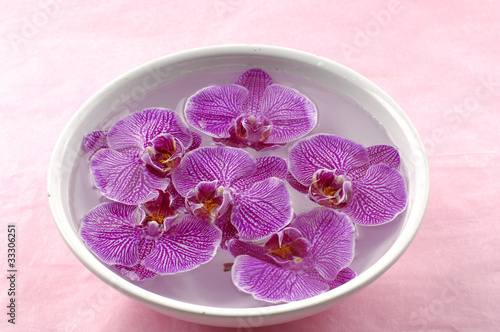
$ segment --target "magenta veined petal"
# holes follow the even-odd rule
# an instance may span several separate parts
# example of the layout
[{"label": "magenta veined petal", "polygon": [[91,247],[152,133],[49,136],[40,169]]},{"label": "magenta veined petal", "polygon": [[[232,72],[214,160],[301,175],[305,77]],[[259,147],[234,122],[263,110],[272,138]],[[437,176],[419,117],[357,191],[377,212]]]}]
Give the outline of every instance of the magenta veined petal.
[{"label": "magenta veined petal", "polygon": [[234,84],[240,85],[246,88],[249,92],[249,96],[246,100],[244,107],[251,113],[258,112],[264,93],[267,87],[273,84],[273,80],[266,72],[261,69],[257,68],[253,68],[243,73],[237,80]]},{"label": "magenta veined petal", "polygon": [[246,177],[242,177],[233,183],[232,187],[240,190],[244,190],[250,188],[254,184],[261,181],[271,177],[275,177],[285,181],[288,168],[286,160],[280,157],[276,156],[266,156],[255,159],[256,168],[255,172],[251,175]]},{"label": "magenta veined petal", "polygon": [[292,270],[288,270],[276,265],[263,261],[251,256],[242,255],[235,258],[234,264],[232,268],[232,278],[233,282],[240,290],[251,294],[255,299],[275,303],[297,301],[318,295],[328,290],[329,286],[305,274],[300,274]]},{"label": "magenta veined petal", "polygon": [[143,264],[144,259],[149,255],[155,246],[155,239],[150,237],[143,237],[138,245],[138,251],[139,259],[138,263],[132,266],[128,266],[117,264],[114,267],[119,271],[126,277],[131,280],[140,281],[151,278],[158,274],[146,268]]},{"label": "magenta veined petal", "polygon": [[107,142],[107,131],[103,131],[97,130],[99,131],[93,131],[89,133],[84,137],[83,144],[84,149],[88,152],[92,154],[103,148],[107,148],[108,147]]},{"label": "magenta veined petal", "polygon": [[180,223],[174,225],[160,236],[157,240],[155,247],[145,260],[144,263],[145,267],[152,271],[162,274],[173,274],[186,271],[191,270],[211,260],[214,256],[221,240],[221,231],[211,224],[199,218],[192,216],[185,216]]},{"label": "magenta veined petal", "polygon": [[272,123],[272,130],[265,142],[269,144],[277,144],[286,143],[304,136],[316,126],[317,120],[317,112],[313,103],[306,97],[293,89],[275,84],[265,90],[261,105],[261,113],[266,119]]},{"label": "magenta veined petal", "polygon": [[330,288],[331,289],[333,289],[340,286],[353,279],[356,277],[356,273],[351,269],[349,268],[345,268],[340,271],[339,272],[336,277],[333,281],[326,281]]},{"label": "magenta veined petal", "polygon": [[229,129],[233,127],[236,119],[244,110],[243,106],[249,95],[248,90],[241,86],[235,84],[231,85],[212,86],[204,88],[188,99],[185,109],[186,118],[189,124],[195,128],[207,134],[216,138],[224,138],[229,137]]},{"label": "magenta veined petal", "polygon": [[333,135],[318,134],[306,139],[300,141],[291,149],[289,157],[290,167],[290,171],[294,178],[304,185],[308,186],[312,184],[313,174],[319,169],[324,169],[335,170],[338,175],[345,174],[351,169],[355,167],[360,167],[368,162],[368,153],[364,147],[350,140]]},{"label": "magenta veined petal", "polygon": [[95,153],[90,162],[90,168],[96,186],[104,196],[112,200],[128,204],[138,204],[153,200],[158,196],[158,190],[164,191],[167,187],[170,181],[169,179],[156,176],[147,170],[147,166],[142,161],[137,154],[128,154],[110,149],[102,149]]},{"label": "magenta veined petal", "polygon": [[142,237],[142,231],[137,228],[137,223],[144,218],[144,213],[135,206],[127,205],[113,202],[101,204],[92,210],[84,217],[80,232],[82,238],[89,248],[99,259],[108,264],[119,264],[127,266],[135,265],[139,259],[138,245]]},{"label": "magenta veined petal", "polygon": [[132,148],[141,150],[145,149],[148,143],[158,136],[164,134],[169,134],[175,137],[186,147],[190,145],[192,137],[186,125],[177,113],[169,109],[157,108],[150,108],[142,111],[133,113],[126,116],[114,124],[109,131],[107,140],[110,148],[118,150]]},{"label": "magenta veined petal", "polygon": [[404,178],[398,171],[383,164],[379,164],[369,168],[366,173],[365,177],[353,182],[353,194],[349,203],[344,207],[343,212],[350,216],[353,221],[358,224],[368,226],[383,224],[393,220],[397,215],[405,209],[407,200],[406,188]]},{"label": "magenta veined petal", "polygon": [[364,165],[360,167],[354,168],[349,171],[347,175],[350,179],[357,179],[361,178],[365,176],[367,170],[372,166],[379,164],[384,164],[394,169],[398,170],[400,163],[400,156],[398,152],[394,147],[386,145],[377,145],[368,147],[367,150],[369,161]]},{"label": "magenta veined petal", "polygon": [[355,229],[349,218],[344,215],[338,214],[334,210],[326,208],[317,208],[308,212],[298,215],[289,226],[295,228],[307,239],[312,242],[309,250],[312,255],[312,259],[315,268],[324,279],[330,280],[334,280],[339,272],[350,264],[354,256],[354,241]]},{"label": "magenta veined petal", "polygon": [[277,178],[272,177],[255,184],[248,190],[240,194],[235,196],[234,201],[232,221],[239,233],[239,237],[243,240],[253,241],[262,239],[276,232],[283,227],[288,224],[292,216],[292,211],[290,195],[283,181]]},{"label": "magenta veined petal", "polygon": [[222,147],[203,147],[187,153],[181,161],[179,165],[172,174],[172,180],[175,187],[179,194],[185,197],[189,196],[196,186],[201,182],[208,182],[217,180],[219,186],[228,187],[235,181],[242,177],[251,175],[255,172],[256,166],[255,162],[252,157],[248,152],[234,148]]}]

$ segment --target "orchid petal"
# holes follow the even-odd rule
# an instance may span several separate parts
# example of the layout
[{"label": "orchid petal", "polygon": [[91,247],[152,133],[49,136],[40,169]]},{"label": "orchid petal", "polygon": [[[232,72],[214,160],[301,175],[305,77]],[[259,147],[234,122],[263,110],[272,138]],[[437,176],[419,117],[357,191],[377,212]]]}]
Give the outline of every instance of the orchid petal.
[{"label": "orchid petal", "polygon": [[195,132],[191,132],[192,140],[191,144],[186,150],[186,152],[188,152],[196,149],[199,148],[202,142],[202,138],[201,135]]},{"label": "orchid petal", "polygon": [[217,180],[219,181],[219,186],[227,187],[239,178],[253,174],[255,171],[255,162],[250,154],[242,150],[225,147],[202,147],[185,155],[180,164],[172,174],[172,180],[176,189],[183,197],[187,197],[197,184],[203,181],[207,182]]},{"label": "orchid petal", "polygon": [[243,255],[235,258],[234,264],[232,268],[232,278],[235,285],[242,291],[252,294],[255,299],[273,303],[297,301],[321,294],[329,289],[328,285],[308,276],[307,274],[299,274],[296,272],[282,268],[279,266],[265,262],[251,256]]},{"label": "orchid petal", "polygon": [[90,162],[90,168],[96,186],[106,198],[128,204],[140,204],[155,199],[158,194],[157,190],[166,190],[170,180],[167,178],[161,178],[154,175],[147,170],[147,166],[139,159],[138,155],[134,156],[123,153],[110,149],[100,149],[92,158]]},{"label": "orchid petal", "polygon": [[274,83],[271,78],[265,71],[255,68],[247,71],[242,74],[237,80],[234,84],[240,85],[246,88],[249,92],[249,97],[245,104],[245,109],[247,109],[251,112],[257,112],[259,108],[262,98],[267,87]]},{"label": "orchid petal", "polygon": [[140,150],[144,149],[149,141],[162,134],[170,134],[179,140],[185,146],[189,146],[192,139],[191,134],[178,114],[171,110],[159,108],[146,109],[140,112],[136,112],[126,116],[120,120],[109,130],[108,137],[108,141],[109,147],[118,150],[128,148],[135,148]]},{"label": "orchid petal", "polygon": [[83,146],[86,151],[91,153],[92,154],[103,148],[107,148],[108,147],[107,142],[107,131],[92,131],[85,136],[83,142]]},{"label": "orchid petal", "polygon": [[302,184],[308,186],[312,184],[313,174],[320,169],[327,169],[336,171],[337,175],[345,174],[352,168],[361,166],[368,162],[368,155],[366,149],[362,146],[352,141],[333,135],[318,134],[307,139],[299,141],[291,150],[289,157],[291,174]]},{"label": "orchid petal", "polygon": [[309,187],[304,185],[303,185],[299,182],[295,178],[291,173],[292,172],[288,172],[286,178],[287,182],[289,183],[291,187],[300,192],[300,193],[307,194],[309,193]]},{"label": "orchid petal", "polygon": [[261,104],[260,111],[263,116],[272,123],[272,130],[265,142],[276,144],[285,143],[303,136],[312,130],[316,124],[317,120],[317,112],[313,103],[306,97],[293,89],[279,85],[274,84],[266,88]]},{"label": "orchid petal", "polygon": [[158,238],[154,249],[144,262],[144,266],[150,270],[162,274],[172,274],[191,270],[209,261],[213,258],[220,243],[221,237],[221,232],[216,227],[201,219],[191,216],[185,216],[179,224],[175,224]]},{"label": "orchid petal", "polygon": [[353,193],[349,202],[342,211],[351,217],[352,221],[358,224],[369,226],[382,224],[390,221],[394,219],[396,215],[403,211],[406,205],[406,195],[405,182],[402,175],[398,171],[383,164],[379,164],[371,167],[367,170],[365,177],[353,182]]},{"label": "orchid petal", "polygon": [[232,220],[233,225],[238,229],[239,235],[242,240],[258,240],[268,236],[285,226],[290,220],[292,216],[292,211],[290,195],[283,181],[273,177],[257,183],[246,191],[234,197],[234,202]]},{"label": "orchid petal", "polygon": [[230,241],[229,240],[228,249],[231,254],[235,257],[242,255],[248,255],[258,259],[265,262],[279,266],[279,265],[271,256],[267,254],[268,250],[261,246],[257,245],[253,243],[246,242],[239,240],[235,239]]},{"label": "orchid petal", "polygon": [[139,263],[133,266],[126,266],[118,264],[114,266],[118,270],[125,276],[130,279],[135,281],[139,281],[154,277],[157,274],[154,272],[149,270],[142,265],[142,261],[146,258],[145,257],[151,253],[155,246],[155,238],[145,237],[139,242],[138,249]]},{"label": "orchid petal", "polygon": [[148,221],[152,220],[151,216],[155,216],[155,221],[161,220],[164,226],[168,225],[175,220],[178,214],[176,209],[172,205],[174,198],[168,191],[158,191],[158,197],[154,200],[149,201],[144,203],[144,207],[147,211],[148,218],[147,219]]},{"label": "orchid petal", "polygon": [[130,267],[122,265],[115,265],[115,268],[121,272],[124,276],[131,280],[136,281],[140,281],[151,278],[157,275],[157,273],[147,269],[147,268],[140,264],[136,264],[136,265]]},{"label": "orchid petal", "polygon": [[238,239],[238,231],[231,222],[232,207],[229,208],[223,215],[218,218],[214,220],[214,225],[222,231],[220,247],[225,250],[228,249],[228,245],[232,239]]},{"label": "orchid petal", "polygon": [[137,227],[138,220],[142,219],[144,212],[137,207],[113,202],[103,204],[98,206],[92,210],[84,217],[81,228],[81,236],[91,251],[100,259],[108,264],[119,264],[131,266],[137,263],[139,259],[138,246],[143,234],[142,230]]},{"label": "orchid petal", "polygon": [[275,177],[280,179],[285,180],[287,172],[288,166],[285,159],[277,156],[267,156],[255,159],[256,165],[256,171],[250,176],[241,178],[233,183],[232,187],[240,190],[244,190],[250,187],[255,183],[259,182],[271,177]]},{"label": "orchid petal", "polygon": [[340,270],[335,279],[331,281],[326,281],[330,288],[330,290],[342,285],[347,282],[355,278],[356,274],[352,269],[348,268],[343,268],[345,269]]},{"label": "orchid petal", "polygon": [[249,95],[248,90],[240,85],[229,85],[213,86],[205,88],[199,91],[188,100],[185,108],[185,113],[188,123],[197,129],[211,136],[218,138],[229,137],[229,129],[235,126],[235,120],[243,111],[243,106]]},{"label": "orchid petal", "polygon": [[384,164],[392,168],[398,170],[400,163],[400,157],[398,151],[394,147],[386,145],[377,145],[375,146],[371,146],[367,148],[369,162],[363,166],[351,169],[347,175],[351,179],[358,179],[364,177],[369,167],[379,164]]},{"label": "orchid petal", "polygon": [[296,217],[290,225],[300,231],[303,236],[311,241],[311,246],[308,251],[312,254],[312,260],[316,269],[323,278],[330,280],[335,279],[340,270],[348,266],[352,261],[354,254],[354,227],[350,221],[346,216],[338,214],[332,210],[327,208],[317,208]]}]

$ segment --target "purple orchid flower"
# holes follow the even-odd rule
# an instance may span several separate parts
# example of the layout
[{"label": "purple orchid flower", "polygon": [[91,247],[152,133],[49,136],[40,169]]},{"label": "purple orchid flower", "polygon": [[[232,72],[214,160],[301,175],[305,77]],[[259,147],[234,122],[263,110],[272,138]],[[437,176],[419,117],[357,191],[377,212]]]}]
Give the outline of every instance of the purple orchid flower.
[{"label": "purple orchid flower", "polygon": [[290,173],[287,177],[290,184],[296,189],[307,194],[311,200],[323,206],[335,209],[348,215],[354,223],[368,226],[386,223],[394,219],[406,206],[407,196],[403,176],[398,171],[400,160],[397,150],[392,147],[384,145],[373,146],[366,149],[362,146],[344,138],[333,135],[319,134],[298,142],[291,150],[289,157],[290,165]]},{"label": "purple orchid flower", "polygon": [[292,212],[290,196],[284,181],[287,171],[286,161],[282,158],[274,156],[262,157],[255,160],[249,153],[243,150],[219,146],[200,148],[185,155],[178,166],[172,174],[173,184],[180,195],[186,198],[186,208],[188,212],[198,217],[215,223],[223,232],[223,249],[228,239],[239,236],[242,240],[258,240],[268,236],[285,226],[291,220]]},{"label": "purple orchid flower", "polygon": [[158,190],[165,190],[170,182],[169,174],[179,163],[186,150],[197,148],[201,142],[201,137],[189,131],[179,116],[173,110],[154,108],[131,114],[120,120],[107,131],[95,131],[88,134],[84,139],[84,149],[93,154],[90,161],[90,167],[96,187],[100,190],[103,195],[111,200],[127,204],[139,204],[155,199],[158,194]]},{"label": "purple orchid flower", "polygon": [[354,278],[355,274],[348,266],[352,261],[354,254],[354,226],[347,217],[327,208],[317,208],[296,217],[290,225],[272,236],[264,247],[234,239],[229,242],[229,249],[232,255],[236,257],[231,270],[234,284],[242,291],[252,294],[256,299],[274,303],[296,301],[318,295],[334,288]]},{"label": "purple orchid flower", "polygon": [[213,225],[193,216],[186,216],[179,221],[177,217],[177,211],[174,207],[175,197],[167,192],[160,192],[156,200],[148,202],[141,206],[124,204],[116,202],[104,203],[91,210],[84,218],[81,228],[81,236],[89,248],[99,259],[108,264],[113,265],[131,280],[142,280],[153,277],[157,274],[166,275],[191,270],[211,260],[214,256],[221,239],[221,232]]},{"label": "purple orchid flower", "polygon": [[317,119],[317,112],[315,107],[309,99],[295,90],[273,83],[272,78],[264,71],[256,68],[247,71],[238,78],[235,84],[230,85],[210,86],[199,91],[189,99],[186,105],[185,112],[188,123],[197,129],[213,137],[216,142],[235,147],[249,147],[259,150],[270,146],[281,145],[304,136],[315,127]]}]

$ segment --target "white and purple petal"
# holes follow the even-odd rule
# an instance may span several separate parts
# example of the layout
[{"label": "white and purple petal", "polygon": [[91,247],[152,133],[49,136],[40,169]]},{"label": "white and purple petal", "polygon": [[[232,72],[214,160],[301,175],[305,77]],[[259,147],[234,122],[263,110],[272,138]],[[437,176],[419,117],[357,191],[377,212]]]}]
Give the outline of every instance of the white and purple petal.
[{"label": "white and purple petal", "polygon": [[407,197],[405,183],[403,176],[398,171],[383,164],[379,164],[369,168],[366,173],[365,177],[352,182],[353,186],[353,193],[349,202],[341,211],[350,216],[353,222],[362,225],[369,226],[382,224],[391,221],[406,207]]},{"label": "white and purple petal", "polygon": [[127,266],[132,266],[138,263],[139,257],[138,247],[143,235],[143,231],[137,227],[138,222],[144,218],[144,212],[136,207],[119,203],[114,202],[101,204],[92,210],[84,217],[80,232],[82,238],[91,251],[100,259],[107,264],[119,264]]},{"label": "white and purple petal", "polygon": [[315,268],[322,277],[328,280],[335,279],[340,270],[348,266],[352,261],[354,254],[354,238],[355,230],[353,225],[345,215],[340,215],[331,209],[325,208],[317,208],[297,216],[289,226],[295,228],[307,239],[311,242],[311,246],[308,251],[312,254],[311,260]]},{"label": "white and purple petal", "polygon": [[90,169],[96,186],[104,196],[112,200],[128,204],[140,204],[155,199],[158,195],[158,190],[165,190],[170,182],[169,178],[162,178],[154,175],[147,169],[147,165],[140,159],[138,153],[134,155],[120,152],[110,149],[102,149],[95,153],[90,162]]},{"label": "white and purple petal", "polygon": [[400,163],[400,156],[398,152],[394,147],[386,145],[377,145],[368,147],[367,150],[369,161],[365,164],[363,166],[351,169],[347,175],[351,179],[357,179],[361,178],[365,176],[367,170],[372,166],[379,164],[384,164],[392,168],[398,170]]},{"label": "white and purple petal", "polygon": [[196,149],[199,148],[202,142],[202,138],[201,135],[195,132],[191,132],[192,140],[191,144],[187,147],[186,152],[188,152]]},{"label": "white and purple petal", "polygon": [[340,286],[353,279],[356,277],[356,273],[351,269],[349,268],[345,268],[338,272],[336,279],[332,280],[333,281],[325,280],[325,282],[329,285],[330,289],[330,290]]},{"label": "white and purple petal", "polygon": [[118,150],[129,148],[133,148],[141,150],[145,149],[149,142],[159,135],[166,134],[170,134],[179,140],[185,146],[189,146],[191,142],[192,138],[191,134],[186,125],[177,113],[169,109],[157,108],[150,108],[142,111],[133,113],[126,116],[122,119],[115,123],[108,133],[108,143],[109,147]]},{"label": "white and purple petal", "polygon": [[330,286],[305,274],[301,274],[294,271],[285,269],[277,265],[268,263],[251,256],[246,255],[242,255],[235,258],[234,264],[232,268],[232,278],[233,282],[241,291],[252,294],[255,299],[273,303],[297,301],[318,295],[328,290]]},{"label": "white and purple petal", "polygon": [[290,171],[294,178],[303,185],[308,186],[312,184],[313,178],[313,174],[320,169],[327,169],[336,171],[336,175],[346,174],[350,169],[361,166],[368,162],[368,153],[364,147],[350,140],[333,135],[319,134],[300,141],[291,149],[289,157],[290,165]]},{"label": "white and purple petal", "polygon": [[280,266],[280,264],[274,260],[271,256],[267,254],[268,250],[263,247],[250,242],[245,242],[238,239],[234,239],[228,242],[228,249],[233,256],[236,257],[242,255],[248,255],[258,259],[262,261],[266,262]]},{"label": "white and purple petal", "polygon": [[240,85],[246,88],[249,92],[249,96],[246,101],[244,107],[250,112],[257,112],[261,103],[261,100],[267,87],[274,83],[271,78],[265,71],[257,68],[253,68],[243,73],[237,80],[234,84]]},{"label": "white and purple petal", "polygon": [[239,149],[224,147],[203,147],[190,152],[182,158],[181,163],[172,174],[172,181],[177,191],[184,197],[190,196],[199,182],[208,182],[217,180],[219,186],[228,187],[239,178],[251,175],[255,172],[256,166],[255,162],[249,153]]},{"label": "white and purple petal", "polygon": [[288,168],[288,166],[285,159],[277,156],[264,156],[256,159],[256,171],[252,175],[245,177],[240,178],[232,184],[232,188],[235,188],[239,190],[245,190],[249,188],[254,184],[261,181],[271,177],[275,177],[285,181]]},{"label": "white and purple petal", "polygon": [[230,241],[234,239],[238,239],[238,231],[231,222],[232,208],[233,207],[229,207],[227,211],[221,216],[214,221],[214,225],[222,231],[220,247],[225,250],[228,248]]},{"label": "white and purple petal", "polygon": [[155,246],[155,239],[150,237],[145,237],[138,243],[138,248],[139,262],[132,266],[127,266],[118,264],[114,267],[130,280],[139,281],[154,277],[156,273],[147,269],[143,264],[143,260],[151,253]]},{"label": "white and purple petal", "polygon": [[191,270],[211,260],[214,256],[221,240],[221,232],[213,225],[199,218],[192,216],[185,216],[179,223],[174,225],[160,236],[157,240],[155,248],[144,261],[144,266],[150,270],[160,274],[173,274],[186,271]]},{"label": "white and purple petal", "polygon": [[232,85],[210,86],[199,91],[188,99],[185,109],[186,119],[191,126],[215,138],[225,138],[229,137],[229,129],[234,127],[236,118],[244,112],[244,105],[249,96],[248,90],[240,85]]},{"label": "white and purple petal", "polygon": [[289,223],[292,216],[292,211],[290,195],[283,180],[272,177],[253,185],[250,189],[235,196],[234,201],[232,220],[233,225],[237,228],[241,239],[250,241],[259,240],[268,236],[282,228]]},{"label": "white and purple petal", "polygon": [[276,144],[285,143],[299,138],[305,135],[313,129],[317,122],[317,112],[313,103],[306,97],[293,89],[279,85],[274,84],[266,88],[260,107],[260,114],[265,118],[272,123],[272,128],[265,142],[269,144]]},{"label": "white and purple petal", "polygon": [[85,136],[83,142],[83,146],[86,151],[92,154],[103,148],[107,148],[108,147],[107,142],[107,131],[92,131]]},{"label": "white and purple petal", "polygon": [[304,185],[297,181],[290,171],[288,171],[286,178],[287,182],[289,183],[291,187],[300,192],[300,193],[307,194],[309,193],[309,187]]}]

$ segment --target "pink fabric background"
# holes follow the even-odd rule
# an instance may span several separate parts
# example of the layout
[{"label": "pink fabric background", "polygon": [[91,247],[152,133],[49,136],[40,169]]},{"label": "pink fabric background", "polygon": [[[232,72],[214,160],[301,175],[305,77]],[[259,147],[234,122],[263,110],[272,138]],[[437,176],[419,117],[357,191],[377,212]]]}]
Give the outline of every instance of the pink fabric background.
[{"label": "pink fabric background", "polygon": [[431,192],[427,213],[417,237],[400,260],[377,281],[324,313],[280,326],[257,328],[253,331],[495,331],[500,324],[500,241],[499,222],[500,124],[500,4],[496,1],[391,1],[305,1],[224,0],[204,1],[116,1],[27,0],[4,2],[0,15],[0,108],[1,138],[0,271],[0,330],[13,327],[7,323],[6,237],[7,222],[16,222],[18,226],[17,328],[21,331],[91,331],[159,330],[170,331],[227,331],[222,329],[189,323],[161,315],[137,303],[106,285],[86,269],[73,255],[60,237],[47,205],[46,176],[51,152],[66,123],[83,102],[104,85],[125,71],[160,56],[195,47],[233,43],[257,43],[289,47],[317,54],[344,64],[378,84],[398,102],[413,122],[426,145],[431,173]]}]

